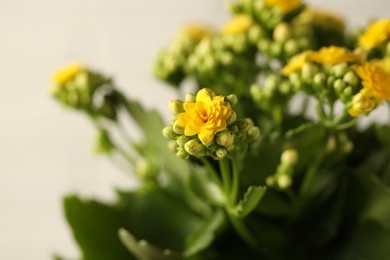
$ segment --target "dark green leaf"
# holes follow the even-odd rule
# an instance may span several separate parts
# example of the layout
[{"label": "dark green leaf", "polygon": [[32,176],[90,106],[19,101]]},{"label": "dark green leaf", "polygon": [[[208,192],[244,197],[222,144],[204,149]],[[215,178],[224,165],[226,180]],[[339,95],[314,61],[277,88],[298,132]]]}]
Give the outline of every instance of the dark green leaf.
[{"label": "dark green leaf", "polygon": [[231,213],[237,217],[238,217],[242,218],[246,216],[255,209],[258,204],[263,197],[267,189],[266,187],[258,186],[250,186],[247,191],[246,191],[242,200],[233,208]]}]

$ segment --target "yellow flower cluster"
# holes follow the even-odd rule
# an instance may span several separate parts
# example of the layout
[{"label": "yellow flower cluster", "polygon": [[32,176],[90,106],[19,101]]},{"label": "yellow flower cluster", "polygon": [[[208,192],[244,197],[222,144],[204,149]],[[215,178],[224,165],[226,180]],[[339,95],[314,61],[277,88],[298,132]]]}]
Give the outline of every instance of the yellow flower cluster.
[{"label": "yellow flower cluster", "polygon": [[233,35],[242,33],[247,32],[252,25],[253,21],[251,17],[247,15],[238,15],[235,17],[226,24],[222,29],[222,34],[227,35]]},{"label": "yellow flower cluster", "polygon": [[355,95],[352,101],[352,107],[349,111],[349,114],[353,116],[358,116],[363,113],[371,111],[375,107],[376,103],[381,102],[384,100],[390,100],[390,59],[383,60],[377,60],[354,66],[354,70],[362,82],[363,89],[359,93]]},{"label": "yellow flower cluster", "polygon": [[75,62],[71,62],[63,67],[59,70],[53,75],[53,82],[58,85],[62,85],[66,83],[70,80],[71,80],[78,74],[86,69],[82,64]]},{"label": "yellow flower cluster", "polygon": [[183,105],[184,112],[177,114],[176,121],[179,126],[184,128],[184,134],[187,136],[191,136],[198,135],[201,142],[205,145],[207,145],[211,143],[216,133],[224,130],[227,126],[227,120],[232,112],[232,109],[224,101],[224,97],[220,96],[212,96],[210,91],[207,89],[202,89],[197,94],[195,102],[184,102]]},{"label": "yellow flower cluster", "polygon": [[265,4],[269,6],[275,7],[280,9],[282,12],[287,13],[295,9],[301,5],[301,1],[299,0],[265,0]]},{"label": "yellow flower cluster", "polygon": [[306,51],[292,58],[286,66],[282,68],[281,73],[284,75],[288,75],[294,72],[301,70],[305,63],[310,62],[321,64],[337,64],[341,63],[354,61],[358,59],[358,57],[346,48],[335,46],[331,46],[327,47],[324,47],[317,51]]},{"label": "yellow flower cluster", "polygon": [[381,19],[372,23],[359,38],[359,45],[367,49],[371,49],[376,47],[387,40],[390,39],[390,19]]}]

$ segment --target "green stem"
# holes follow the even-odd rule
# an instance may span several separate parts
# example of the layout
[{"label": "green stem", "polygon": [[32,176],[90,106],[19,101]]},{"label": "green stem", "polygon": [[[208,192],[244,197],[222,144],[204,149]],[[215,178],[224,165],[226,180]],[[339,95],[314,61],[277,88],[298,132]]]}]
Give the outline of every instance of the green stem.
[{"label": "green stem", "polygon": [[219,187],[222,187],[220,178],[219,178],[218,174],[215,170],[214,168],[210,163],[205,157],[199,159],[203,162],[203,163],[209,172],[211,176],[211,177],[214,181]]},{"label": "green stem", "polygon": [[229,201],[231,206],[235,205],[237,198],[239,190],[239,184],[240,186],[239,179],[239,174],[238,165],[236,159],[232,159],[232,170],[233,170],[232,174],[233,176],[231,186],[230,196]]},{"label": "green stem", "polygon": [[229,193],[231,188],[231,179],[230,168],[228,159],[223,159],[219,161],[220,171],[221,169],[222,180],[222,184],[224,191],[224,192],[227,197]]},{"label": "green stem", "polygon": [[242,220],[233,216],[228,213],[229,219],[233,227],[239,236],[252,248],[257,250],[257,244],[255,239],[248,229],[247,228]]}]

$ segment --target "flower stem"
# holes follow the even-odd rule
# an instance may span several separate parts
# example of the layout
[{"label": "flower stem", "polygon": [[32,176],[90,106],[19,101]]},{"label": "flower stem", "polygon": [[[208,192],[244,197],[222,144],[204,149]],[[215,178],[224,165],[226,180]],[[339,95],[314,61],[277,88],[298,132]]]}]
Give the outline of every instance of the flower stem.
[{"label": "flower stem", "polygon": [[235,159],[232,159],[232,173],[233,177],[232,178],[230,198],[229,199],[230,203],[232,206],[235,205],[237,198],[239,190],[239,184],[240,186],[239,179],[239,172],[237,163]]},{"label": "flower stem", "polygon": [[211,177],[214,181],[219,187],[222,187],[221,181],[219,177],[217,172],[216,172],[214,168],[207,159],[203,157],[204,158],[200,158],[200,159],[203,163],[209,172],[211,176]]},{"label": "flower stem", "polygon": [[223,159],[219,161],[220,171],[221,169],[222,180],[222,184],[225,195],[227,198],[229,195],[229,194],[231,187],[231,180],[230,167],[228,159]]}]

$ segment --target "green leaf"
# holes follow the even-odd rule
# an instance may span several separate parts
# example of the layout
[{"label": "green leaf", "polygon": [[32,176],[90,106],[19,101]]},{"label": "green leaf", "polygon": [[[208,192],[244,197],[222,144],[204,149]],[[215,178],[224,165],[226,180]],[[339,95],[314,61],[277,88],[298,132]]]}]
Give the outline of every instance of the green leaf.
[{"label": "green leaf", "polygon": [[162,250],[156,247],[145,240],[137,241],[135,237],[129,232],[125,229],[121,228],[118,233],[120,239],[127,249],[135,255],[137,259],[144,260],[178,260],[183,259],[180,254],[169,249]]},{"label": "green leaf", "polygon": [[64,199],[65,214],[67,221],[71,225],[74,237],[76,240],[82,252],[83,259],[88,260],[99,260],[122,259],[135,259],[126,249],[119,240],[117,234],[118,230],[126,221],[126,216],[121,208],[117,206],[108,206],[95,201],[81,201],[77,196],[69,196]]},{"label": "green leaf", "polygon": [[263,197],[267,189],[266,187],[260,186],[250,186],[244,195],[243,199],[231,210],[231,213],[237,217],[243,218],[253,211]]},{"label": "green leaf", "polygon": [[184,257],[190,257],[205,249],[214,241],[217,231],[225,221],[225,216],[222,210],[217,210],[211,218],[205,222],[199,230],[188,237],[187,242],[187,248],[184,253]]}]

